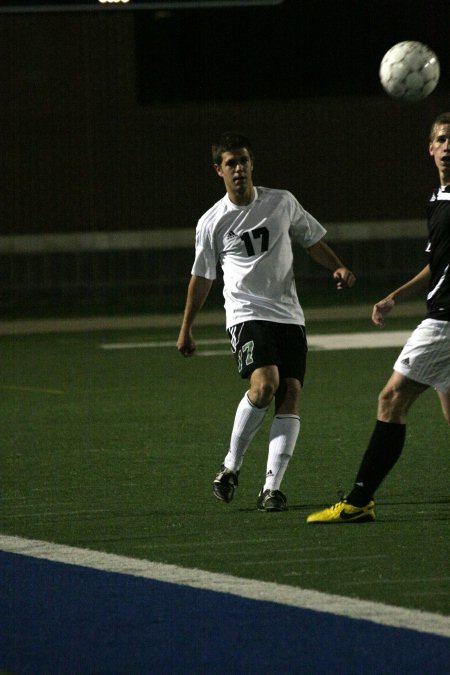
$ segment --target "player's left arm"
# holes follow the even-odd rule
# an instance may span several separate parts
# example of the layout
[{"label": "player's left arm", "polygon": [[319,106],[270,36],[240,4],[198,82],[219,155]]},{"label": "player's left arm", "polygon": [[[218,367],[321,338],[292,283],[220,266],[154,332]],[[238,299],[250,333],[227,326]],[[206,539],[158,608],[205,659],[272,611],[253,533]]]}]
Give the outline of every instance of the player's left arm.
[{"label": "player's left arm", "polygon": [[345,287],[352,287],[356,280],[356,278],[352,271],[346,267],[330,247],[322,239],[305,250],[308,254],[316,263],[329,270],[333,273],[333,277],[337,283],[337,287],[339,290]]}]

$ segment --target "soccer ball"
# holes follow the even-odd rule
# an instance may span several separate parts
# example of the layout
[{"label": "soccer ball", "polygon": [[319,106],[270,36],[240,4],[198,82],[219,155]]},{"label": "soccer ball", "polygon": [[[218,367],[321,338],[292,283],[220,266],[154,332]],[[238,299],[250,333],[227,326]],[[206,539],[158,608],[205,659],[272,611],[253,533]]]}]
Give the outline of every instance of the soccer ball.
[{"label": "soccer ball", "polygon": [[435,88],[440,78],[440,66],[436,54],[425,44],[415,41],[404,41],[395,45],[387,51],[382,60],[380,66],[379,75],[381,83],[386,92],[394,98],[409,101],[416,101],[426,98]]}]

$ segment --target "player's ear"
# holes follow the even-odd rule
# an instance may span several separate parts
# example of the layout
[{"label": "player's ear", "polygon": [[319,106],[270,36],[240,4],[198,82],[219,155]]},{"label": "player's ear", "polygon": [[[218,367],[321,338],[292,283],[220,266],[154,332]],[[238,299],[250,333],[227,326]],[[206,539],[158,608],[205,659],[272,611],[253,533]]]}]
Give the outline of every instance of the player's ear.
[{"label": "player's ear", "polygon": [[218,164],[214,164],[214,169],[218,176],[223,177],[223,173],[220,165]]}]

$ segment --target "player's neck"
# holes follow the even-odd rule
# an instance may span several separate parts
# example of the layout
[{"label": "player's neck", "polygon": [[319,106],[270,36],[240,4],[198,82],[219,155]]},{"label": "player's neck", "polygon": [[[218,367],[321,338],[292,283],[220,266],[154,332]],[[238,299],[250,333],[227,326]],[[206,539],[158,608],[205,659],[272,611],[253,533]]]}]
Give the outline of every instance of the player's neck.
[{"label": "player's neck", "polygon": [[238,206],[246,206],[250,204],[254,199],[255,195],[255,191],[252,185],[247,187],[244,192],[240,193],[239,191],[228,191],[228,197],[232,203]]}]

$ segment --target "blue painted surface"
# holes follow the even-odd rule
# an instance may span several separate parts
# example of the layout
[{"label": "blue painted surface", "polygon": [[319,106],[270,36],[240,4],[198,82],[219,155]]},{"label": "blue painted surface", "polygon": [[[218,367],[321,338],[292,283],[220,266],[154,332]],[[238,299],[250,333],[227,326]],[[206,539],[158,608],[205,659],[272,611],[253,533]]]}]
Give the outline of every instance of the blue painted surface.
[{"label": "blue painted surface", "polygon": [[228,675],[261,675],[274,672],[286,674],[381,675],[443,675],[449,672],[450,656],[450,640],[409,630],[391,628],[367,622],[204,590],[113,573],[107,573],[72,565],[48,562],[19,555],[0,552],[0,668],[19,675],[89,674]]}]

